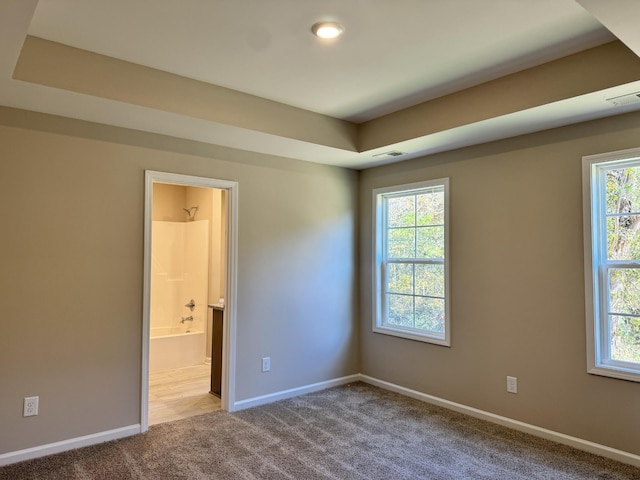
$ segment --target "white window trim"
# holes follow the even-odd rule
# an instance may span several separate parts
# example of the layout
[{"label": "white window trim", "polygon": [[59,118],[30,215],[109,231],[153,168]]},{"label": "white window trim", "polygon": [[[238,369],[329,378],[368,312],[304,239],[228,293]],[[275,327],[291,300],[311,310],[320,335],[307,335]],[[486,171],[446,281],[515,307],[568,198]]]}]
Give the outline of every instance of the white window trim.
[{"label": "white window trim", "polygon": [[[598,166],[607,162],[607,167],[615,166],[615,162],[623,163],[635,159],[640,159],[640,148],[625,150],[583,157],[583,219],[584,241],[586,333],[587,343],[587,373],[632,381],[640,382],[640,369],[628,364],[608,359],[608,342],[605,338],[606,334],[602,319],[605,308],[602,304],[602,289],[606,289],[606,281],[597,266],[601,264],[599,244],[606,241],[606,233],[597,226],[597,219],[602,216],[600,198],[602,194],[600,184],[596,183],[596,173]],[[594,232],[599,235],[598,244],[594,245]]]},{"label": "white window trim", "polygon": [[[373,190],[373,293],[373,332],[429,343],[446,346],[451,346],[450,309],[449,238],[449,178],[442,178],[422,182],[378,188]],[[384,223],[383,217],[382,200],[379,196],[383,194],[406,192],[423,189],[431,187],[444,187],[444,242],[445,300],[445,316],[444,337],[433,337],[421,329],[397,328],[383,324],[384,295],[382,293],[383,280],[382,263],[383,250],[385,244],[384,233],[381,227]]]}]

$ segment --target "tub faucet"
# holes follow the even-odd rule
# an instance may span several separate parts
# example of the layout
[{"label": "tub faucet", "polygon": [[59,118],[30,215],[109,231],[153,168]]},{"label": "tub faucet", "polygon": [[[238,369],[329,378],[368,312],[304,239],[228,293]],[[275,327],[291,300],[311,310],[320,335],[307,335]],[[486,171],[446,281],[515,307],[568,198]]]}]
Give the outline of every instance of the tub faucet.
[{"label": "tub faucet", "polygon": [[186,322],[184,321],[193,321],[193,316],[189,316],[187,317],[181,317],[181,321],[180,323],[182,324]]}]

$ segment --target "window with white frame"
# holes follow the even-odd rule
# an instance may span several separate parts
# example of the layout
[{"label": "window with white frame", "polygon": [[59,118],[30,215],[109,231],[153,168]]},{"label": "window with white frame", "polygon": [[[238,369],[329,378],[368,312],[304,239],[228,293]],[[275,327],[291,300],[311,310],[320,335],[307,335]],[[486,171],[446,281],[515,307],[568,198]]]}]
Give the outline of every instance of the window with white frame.
[{"label": "window with white frame", "polygon": [[447,178],[405,185],[374,189],[374,222],[375,234],[374,257],[374,331],[407,338],[450,346],[448,269],[448,194],[449,182]]},{"label": "window with white frame", "polygon": [[621,152],[590,156],[583,159],[586,296],[588,355],[588,372],[640,382],[640,148]]}]

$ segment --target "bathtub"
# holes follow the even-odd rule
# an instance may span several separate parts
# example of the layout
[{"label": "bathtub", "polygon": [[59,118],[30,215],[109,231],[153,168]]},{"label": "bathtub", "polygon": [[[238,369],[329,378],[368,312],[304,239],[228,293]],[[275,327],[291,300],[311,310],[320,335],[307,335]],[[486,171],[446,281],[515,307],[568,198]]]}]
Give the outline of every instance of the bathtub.
[{"label": "bathtub", "polygon": [[187,332],[187,326],[181,326],[177,327],[158,327],[150,329],[149,372],[152,373],[195,365],[199,365],[205,363],[205,351],[206,343],[204,331],[191,331]]}]

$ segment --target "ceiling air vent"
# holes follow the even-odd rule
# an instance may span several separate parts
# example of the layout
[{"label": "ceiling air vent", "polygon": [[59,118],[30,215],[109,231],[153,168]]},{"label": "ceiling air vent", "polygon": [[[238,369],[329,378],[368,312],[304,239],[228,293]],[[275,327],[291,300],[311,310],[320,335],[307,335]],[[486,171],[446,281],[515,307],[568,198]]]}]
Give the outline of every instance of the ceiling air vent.
[{"label": "ceiling air vent", "polygon": [[373,156],[374,158],[385,157],[396,157],[400,156],[405,155],[408,153],[395,150],[392,151],[386,152],[374,155]]},{"label": "ceiling air vent", "polygon": [[605,99],[609,102],[616,106],[621,106],[630,104],[640,102],[640,92],[634,92],[636,93],[627,94],[611,98]]}]

